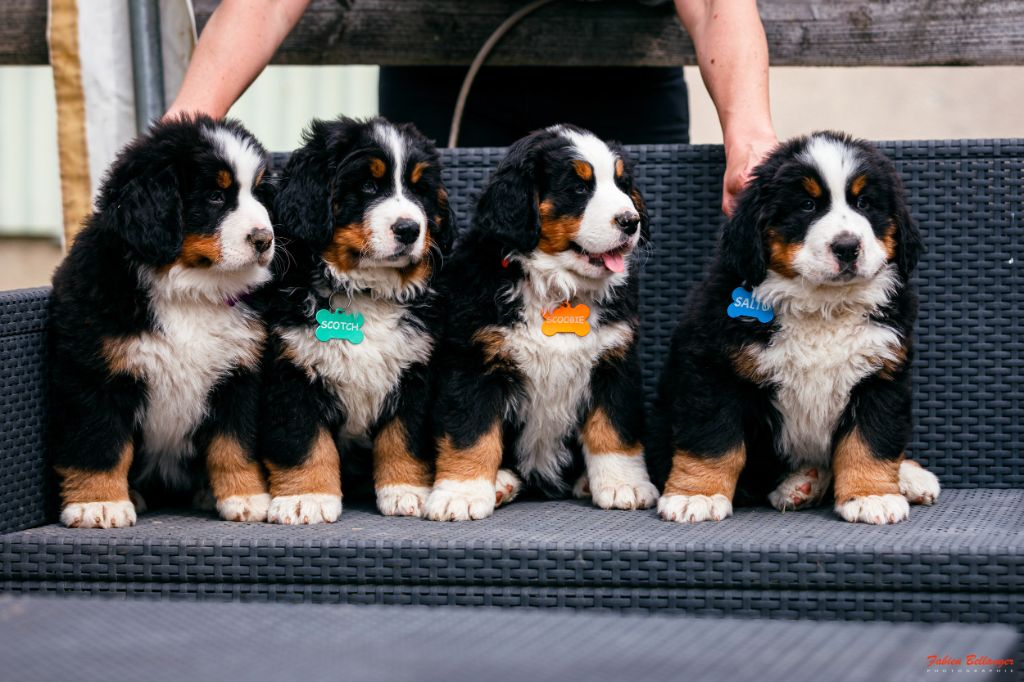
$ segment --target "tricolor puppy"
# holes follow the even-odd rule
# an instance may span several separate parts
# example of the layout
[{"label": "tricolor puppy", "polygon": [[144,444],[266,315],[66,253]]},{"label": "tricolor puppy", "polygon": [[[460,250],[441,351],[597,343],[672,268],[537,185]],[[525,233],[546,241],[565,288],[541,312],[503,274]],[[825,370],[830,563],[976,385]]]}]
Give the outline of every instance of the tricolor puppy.
[{"label": "tricolor puppy", "polygon": [[436,520],[480,519],[491,515],[497,503],[509,502],[519,491],[520,477],[550,496],[564,496],[577,482],[576,493],[605,508],[635,509],[653,506],[658,496],[647,475],[640,441],[643,416],[640,376],[637,360],[637,287],[629,273],[638,246],[647,240],[648,218],[623,151],[576,127],[554,126],[515,142],[499,165],[479,201],[471,229],[460,237],[444,280],[448,318],[436,415],[440,432],[435,484],[427,503],[426,517]]},{"label": "tricolor puppy", "polygon": [[345,119],[314,122],[284,171],[277,203],[282,241],[288,252],[268,317],[270,327],[261,420],[261,454],[268,468],[271,496],[269,521],[287,524],[333,522],[340,517],[342,502],[342,467],[348,492],[372,483],[380,511],[387,515],[419,516],[432,481],[429,412],[431,404],[431,356],[440,332],[439,305],[431,283],[451,242],[452,225],[437,151],[412,125],[394,125],[381,118],[363,122]]},{"label": "tricolor puppy", "polygon": [[783,144],[756,170],[721,238],[720,250],[707,278],[694,294],[673,339],[660,386],[650,449],[654,479],[665,483],[658,510],[663,519],[686,522],[723,519],[731,514],[734,494],[760,502],[766,495],[779,510],[803,508],[818,503],[834,483],[835,510],[845,521],[881,524],[898,522],[909,517],[909,503],[932,504],[940,492],[937,477],[903,456],[911,428],[911,340],[918,302],[909,278],[921,250],[920,236],[906,206],[903,188],[891,162],[870,144],[835,133],[820,133]]},{"label": "tricolor puppy", "polygon": [[226,520],[264,520],[269,501],[262,469],[253,455],[259,368],[266,332],[260,317],[247,302],[247,294],[270,279],[270,263],[274,255],[274,233],[265,203],[267,154],[258,141],[239,124],[201,117],[161,123],[122,151],[106,177],[93,213],[54,277],[50,338],[52,346],[51,453],[61,478],[62,522],[75,527],[120,527],[134,524],[137,510],[129,496],[129,487],[158,496],[199,491],[207,472],[218,512]]}]

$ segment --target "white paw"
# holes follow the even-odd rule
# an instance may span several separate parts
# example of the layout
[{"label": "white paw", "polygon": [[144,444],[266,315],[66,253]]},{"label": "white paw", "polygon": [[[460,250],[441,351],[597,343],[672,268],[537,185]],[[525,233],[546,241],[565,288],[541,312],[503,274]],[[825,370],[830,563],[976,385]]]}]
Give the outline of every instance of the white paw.
[{"label": "white paw", "polygon": [[425,503],[430,491],[429,487],[406,485],[389,485],[376,489],[377,508],[384,516],[399,516],[422,517]]},{"label": "white paw", "polygon": [[517,496],[521,490],[522,486],[522,482],[518,476],[514,471],[507,469],[499,469],[496,477],[495,488],[495,506],[497,507],[512,502]]},{"label": "white paw", "polygon": [[591,454],[585,451],[585,458],[590,494],[593,504],[603,509],[643,509],[652,507],[658,499],[658,492],[655,486],[650,483],[643,456],[613,453]]},{"label": "white paw", "polygon": [[342,497],[335,495],[315,493],[311,494],[289,495],[274,497],[270,502],[267,518],[268,522],[289,525],[328,523],[337,522],[342,510]]},{"label": "white paw", "polygon": [[932,505],[940,495],[940,484],[936,475],[916,463],[904,460],[901,464],[899,470],[899,488],[901,493],[911,504]]},{"label": "white paw", "polygon": [[818,503],[824,495],[828,488],[831,480],[830,473],[826,471],[819,473],[819,469],[811,467],[790,473],[768,497],[771,505],[780,511],[794,510],[814,505]]},{"label": "white paw", "polygon": [[494,482],[483,479],[465,481],[444,480],[436,482],[426,502],[425,518],[436,521],[455,521],[487,518],[493,514],[496,499]]},{"label": "white paw", "polygon": [[122,528],[134,525],[137,519],[135,507],[130,500],[117,501],[80,503],[69,504],[63,508],[60,518],[62,523],[69,527],[76,528]]},{"label": "white paw", "polygon": [[908,518],[909,514],[909,504],[906,498],[901,495],[888,494],[884,495],[871,495],[853,498],[844,503],[837,503],[834,510],[845,520],[851,522],[859,522],[880,525],[897,523]]},{"label": "white paw", "polygon": [[584,472],[575,483],[572,493],[575,498],[580,499],[590,498],[591,494],[588,475]]},{"label": "white paw", "polygon": [[724,495],[716,494],[711,496],[697,495],[666,495],[661,497],[658,503],[658,512],[662,519],[683,523],[694,523],[708,520],[719,521],[732,515],[733,510],[731,501]]},{"label": "white paw", "polygon": [[267,519],[271,499],[268,493],[253,495],[235,495],[216,502],[216,508],[221,518],[227,521],[244,522],[261,522]]}]

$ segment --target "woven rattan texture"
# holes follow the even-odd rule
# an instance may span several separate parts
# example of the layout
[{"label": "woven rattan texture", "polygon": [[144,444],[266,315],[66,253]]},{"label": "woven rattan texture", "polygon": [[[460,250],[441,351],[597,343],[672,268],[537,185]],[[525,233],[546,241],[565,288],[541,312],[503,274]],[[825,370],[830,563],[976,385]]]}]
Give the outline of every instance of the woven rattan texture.
[{"label": "woven rattan texture", "polygon": [[[98,680],[144,678],[150,681],[192,679],[301,680],[473,680],[490,678],[496,670],[516,670],[516,676],[529,680],[715,679],[799,682],[805,680],[927,679],[927,655],[963,647],[997,658],[1013,656],[1016,634],[1007,627],[919,626],[912,625],[777,623],[768,631],[761,623],[734,620],[568,614],[555,612],[409,608],[317,606],[167,603],[156,605],[134,602],[32,599],[0,599],[0,652],[7,674],[18,680]],[[82,647],[82,634],[103,631],[103,637],[89,637],[89,646]],[[996,678],[996,671],[971,674],[972,679]],[[801,651],[799,667],[786,652]]]},{"label": "woven rattan texture", "polygon": [[44,460],[45,378],[45,342],[44,331],[49,290],[44,288],[0,293],[0,530],[4,532],[38,525],[46,521],[44,492],[46,475]]},{"label": "woven rattan texture", "polygon": [[735,517],[717,524],[680,525],[659,521],[653,511],[602,511],[581,502],[516,502],[490,519],[471,523],[441,524],[415,519],[381,517],[374,509],[348,506],[337,524],[299,527],[219,522],[204,514],[145,514],[134,528],[118,530],[71,530],[52,525],[0,536],[0,578],[17,580],[122,582],[492,586],[576,586],[640,588],[721,587],[725,588],[944,591],[991,593],[1024,590],[1024,490],[948,490],[933,508],[914,507],[909,521],[887,528],[844,523],[828,509],[782,514],[768,509],[740,509]]},{"label": "woven rattan texture", "polygon": [[[908,452],[934,470],[948,487],[1024,487],[1024,262],[1019,246],[1024,240],[1024,139],[882,143],[882,147],[894,160],[907,186],[912,213],[919,222],[927,248],[916,277],[922,300],[915,371],[916,376],[915,431]],[[720,147],[664,145],[628,148],[637,165],[639,181],[651,216],[652,246],[641,267],[643,339],[640,346],[645,385],[652,391],[672,332],[689,292],[710,261],[721,224],[720,203],[723,156]],[[475,198],[503,150],[467,149],[442,153],[447,168],[445,176],[460,225],[469,223]]]}]

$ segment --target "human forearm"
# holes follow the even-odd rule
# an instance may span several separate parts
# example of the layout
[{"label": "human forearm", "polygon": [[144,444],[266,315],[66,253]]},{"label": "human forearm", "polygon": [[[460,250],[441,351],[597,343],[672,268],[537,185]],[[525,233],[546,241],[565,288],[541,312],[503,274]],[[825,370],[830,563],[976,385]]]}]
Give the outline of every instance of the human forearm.
[{"label": "human forearm", "polygon": [[164,117],[168,118],[186,112],[201,112],[217,118],[222,118],[269,62],[275,52],[302,15],[310,0],[224,0],[211,16],[198,42],[180,91]]}]

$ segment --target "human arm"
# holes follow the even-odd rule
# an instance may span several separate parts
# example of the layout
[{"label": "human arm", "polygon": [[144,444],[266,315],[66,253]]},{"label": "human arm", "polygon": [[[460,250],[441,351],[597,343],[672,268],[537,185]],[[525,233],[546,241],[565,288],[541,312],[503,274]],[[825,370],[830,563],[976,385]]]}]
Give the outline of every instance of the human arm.
[{"label": "human arm", "polygon": [[731,215],[736,197],[745,185],[752,170],[778,142],[771,121],[768,88],[768,53],[766,37],[757,9],[756,0],[674,0],[678,16],[694,42],[701,74],[717,110],[723,133],[726,155],[726,169],[723,181],[722,210]]},{"label": "human arm", "polygon": [[310,0],[223,0],[211,16],[201,35],[186,73],[181,89],[165,115],[165,119],[185,113],[204,113],[216,118],[222,118],[269,62],[278,48],[303,14]]}]

